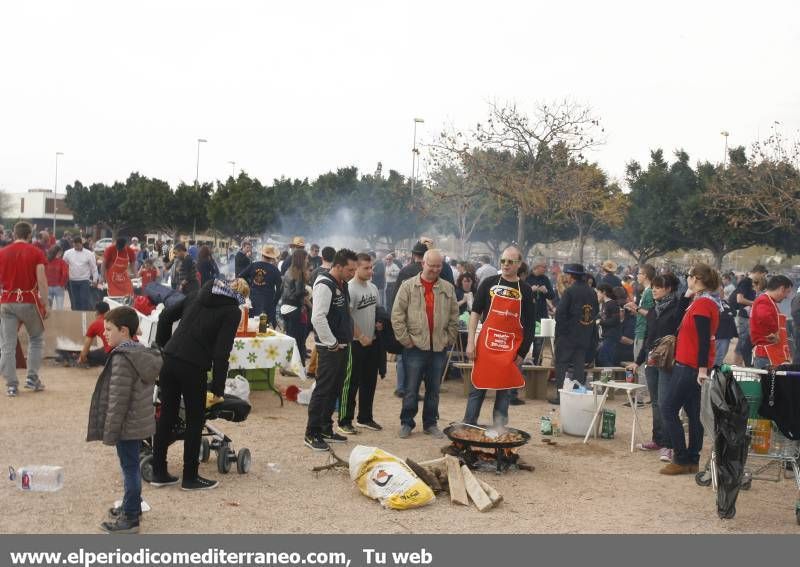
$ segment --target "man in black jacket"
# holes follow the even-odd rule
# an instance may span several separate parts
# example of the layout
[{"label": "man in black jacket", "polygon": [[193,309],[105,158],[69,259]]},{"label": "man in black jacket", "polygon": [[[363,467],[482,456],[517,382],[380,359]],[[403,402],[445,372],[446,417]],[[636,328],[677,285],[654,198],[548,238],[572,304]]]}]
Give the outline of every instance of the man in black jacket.
[{"label": "man in black jacket", "polygon": [[313,286],[313,296],[311,321],[315,335],[315,344],[319,357],[316,382],[308,408],[308,418],[304,441],[305,445],[315,451],[328,451],[330,442],[345,442],[348,438],[333,431],[332,414],[347,371],[350,357],[350,344],[353,339],[353,321],[350,313],[347,281],[353,278],[356,267],[356,254],[348,249],[341,249],[336,253],[330,272],[319,276]]},{"label": "man in black jacket", "polygon": [[555,364],[557,396],[549,402],[557,405],[561,401],[557,391],[562,388],[567,370],[571,365],[573,370],[573,379],[585,383],[585,355],[592,342],[592,337],[595,332],[595,323],[598,313],[598,300],[595,291],[586,283],[584,267],[580,264],[566,264],[563,271],[570,276],[571,283],[562,296],[556,311],[555,348]]},{"label": "man in black jacket", "polygon": [[[543,318],[547,318],[548,314],[548,301],[552,301],[555,296],[551,281],[546,274],[546,265],[542,262],[536,262],[532,268],[532,272],[525,281],[531,288],[534,294],[535,312],[535,320],[538,324]],[[534,364],[540,365],[544,342],[544,338],[539,337],[534,339],[533,348],[533,356]]]},{"label": "man in black jacket", "polygon": [[234,275],[237,277],[249,266],[252,260],[251,260],[250,256],[252,252],[252,245],[248,240],[242,241],[240,250],[236,253],[234,261]]},{"label": "man in black jacket", "polygon": [[200,289],[200,284],[197,274],[197,266],[192,256],[188,254],[186,247],[183,243],[179,243],[174,246],[175,258],[177,265],[175,272],[177,283],[176,289],[187,295]]},{"label": "man in black jacket", "polygon": [[[167,469],[167,452],[178,416],[182,396],[184,401],[186,426],[184,445],[182,489],[187,490],[199,490],[215,488],[219,482],[201,478],[198,473],[198,462],[205,411],[208,371],[213,369],[212,392],[218,399],[223,395],[231,351],[241,315],[240,307],[249,291],[246,282],[239,280],[232,287],[218,280],[212,280],[182,301],[164,309],[159,316],[156,340],[157,345],[163,348],[164,362],[159,378],[161,409],[153,445],[153,486],[165,486],[178,483],[178,478],[170,475]],[[181,321],[173,335],[171,330],[175,321]]]}]

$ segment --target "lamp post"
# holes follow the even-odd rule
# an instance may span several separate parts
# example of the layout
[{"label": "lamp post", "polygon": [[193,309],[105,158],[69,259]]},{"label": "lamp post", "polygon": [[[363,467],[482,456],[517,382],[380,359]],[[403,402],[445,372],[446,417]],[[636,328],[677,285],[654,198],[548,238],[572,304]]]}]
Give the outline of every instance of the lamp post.
[{"label": "lamp post", "polygon": [[197,141],[197,151],[196,172],[195,185],[198,186],[199,174],[199,169],[200,149],[200,144],[202,143],[206,143],[207,141],[206,139],[198,138]]},{"label": "lamp post", "polygon": [[419,152],[416,145],[416,141],[417,123],[424,123],[424,119],[420,118],[414,118],[414,123],[412,155],[411,185],[411,193],[413,197],[415,186],[416,166]]},{"label": "lamp post", "polygon": [[56,152],[55,174],[55,178],[53,196],[53,237],[57,236],[56,235],[57,207],[57,198],[58,176],[58,169],[59,157],[63,155],[63,152]]},{"label": "lamp post", "polygon": [[228,161],[228,163],[232,166],[232,170],[231,177],[235,178],[235,168],[236,162],[234,161]]},{"label": "lamp post", "polygon": [[725,167],[728,155],[728,140],[729,132],[725,130],[724,130],[720,133],[724,138],[725,139],[724,146],[723,167],[724,168]]}]

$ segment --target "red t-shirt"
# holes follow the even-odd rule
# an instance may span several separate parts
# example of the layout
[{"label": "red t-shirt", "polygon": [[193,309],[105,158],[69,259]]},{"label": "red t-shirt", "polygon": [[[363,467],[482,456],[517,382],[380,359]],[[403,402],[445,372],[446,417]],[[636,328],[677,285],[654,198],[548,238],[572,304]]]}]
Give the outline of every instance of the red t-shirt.
[{"label": "red t-shirt", "polygon": [[140,270],[141,282],[141,286],[143,290],[146,286],[150,283],[156,280],[158,274],[157,269],[153,268],[148,270],[144,269]]},{"label": "red t-shirt", "polygon": [[[36,267],[47,263],[44,253],[36,247],[30,244],[22,242],[14,242],[0,250],[0,284],[3,290],[2,296],[0,296],[0,303],[10,303],[14,302],[29,303],[35,303],[34,297],[38,297],[38,287],[36,275]],[[16,290],[31,291],[33,293],[24,293],[19,296],[15,293],[10,293]]]},{"label": "red t-shirt", "polygon": [[[115,245],[110,245],[105,249],[104,254],[104,263],[110,267],[114,262],[117,257],[117,249]],[[128,259],[131,265],[135,265],[136,259],[136,254],[129,245],[124,248],[123,254],[127,254]]]},{"label": "red t-shirt", "polygon": [[107,341],[104,331],[104,316],[100,315],[87,327],[86,337],[94,339],[94,338],[99,336],[102,341],[104,350],[108,353],[112,350]]},{"label": "red t-shirt", "polygon": [[[773,300],[765,292],[756,298],[752,306],[750,317],[750,332],[752,344],[757,347],[770,344],[766,337],[779,331],[779,311]],[[766,353],[760,354],[756,353],[760,356],[766,356]]]},{"label": "red t-shirt", "polygon": [[[712,368],[715,358],[715,337],[719,324],[719,307],[713,300],[707,297],[699,297],[693,301],[686,311],[678,331],[675,357],[675,361],[695,369],[701,367]],[[701,345],[695,316],[709,319],[710,343],[708,350],[708,359],[705,365],[699,364],[700,351],[704,350],[704,345]]]},{"label": "red t-shirt", "polygon": [[68,266],[64,260],[60,258],[54,258],[53,260],[48,262],[45,268],[49,287],[65,287],[68,281],[69,273]]},{"label": "red t-shirt", "polygon": [[426,312],[431,340],[432,341],[434,322],[434,299],[433,288],[436,282],[429,282],[420,276],[420,280],[424,289],[424,295],[426,307]]}]

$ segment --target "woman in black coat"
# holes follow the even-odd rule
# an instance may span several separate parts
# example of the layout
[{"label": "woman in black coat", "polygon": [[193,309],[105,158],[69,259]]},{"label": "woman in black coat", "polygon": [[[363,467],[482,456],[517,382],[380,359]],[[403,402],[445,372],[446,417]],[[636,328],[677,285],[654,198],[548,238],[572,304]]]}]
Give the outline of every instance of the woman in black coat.
[{"label": "woman in black coat", "polygon": [[303,365],[305,365],[306,357],[306,341],[309,331],[310,315],[310,298],[306,288],[309,284],[309,268],[306,251],[302,249],[296,249],[291,256],[291,264],[283,279],[282,303],[281,312],[285,325],[286,333],[295,339]]},{"label": "woman in black coat", "polygon": [[[159,378],[161,409],[153,445],[153,477],[151,484],[155,486],[165,486],[178,483],[178,478],[170,475],[167,469],[167,451],[172,439],[182,397],[184,401],[186,426],[184,445],[182,489],[187,490],[198,490],[215,488],[219,482],[201,478],[198,473],[199,455],[205,414],[208,370],[212,370],[213,376],[211,388],[215,401],[223,396],[228,369],[228,361],[241,316],[240,306],[250,292],[245,280],[239,279],[230,285],[222,280],[210,280],[199,291],[189,294],[184,300],[164,309],[159,316],[156,340],[157,345],[163,349],[164,362]],[[172,328],[175,321],[180,321],[173,335]]]}]

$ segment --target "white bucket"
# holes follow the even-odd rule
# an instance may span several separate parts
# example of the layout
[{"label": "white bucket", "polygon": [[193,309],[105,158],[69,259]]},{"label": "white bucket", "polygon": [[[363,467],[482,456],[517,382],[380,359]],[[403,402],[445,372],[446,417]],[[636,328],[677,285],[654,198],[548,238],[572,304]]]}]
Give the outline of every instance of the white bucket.
[{"label": "white bucket", "polygon": [[555,337],[555,319],[546,319],[541,319],[540,336],[543,337]]},{"label": "white bucket", "polygon": [[591,424],[593,416],[596,410],[594,395],[590,392],[583,394],[562,389],[559,390],[560,396],[560,413],[562,430],[565,434],[584,437]]}]

